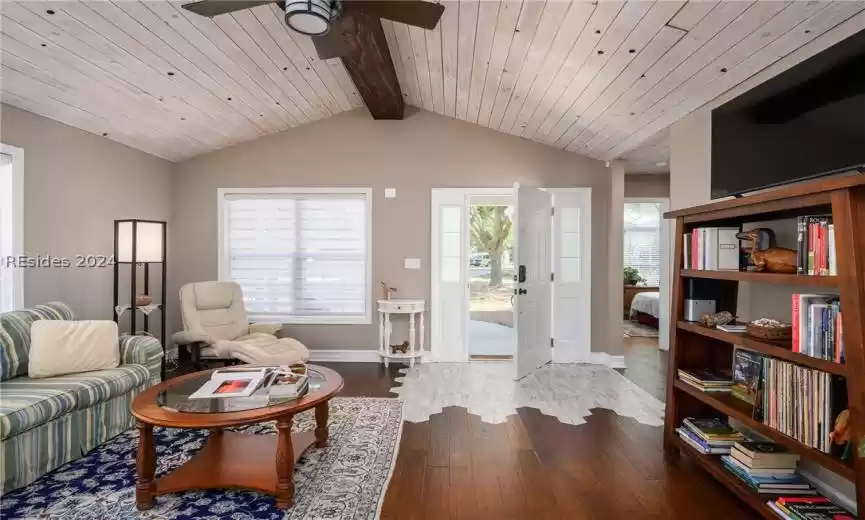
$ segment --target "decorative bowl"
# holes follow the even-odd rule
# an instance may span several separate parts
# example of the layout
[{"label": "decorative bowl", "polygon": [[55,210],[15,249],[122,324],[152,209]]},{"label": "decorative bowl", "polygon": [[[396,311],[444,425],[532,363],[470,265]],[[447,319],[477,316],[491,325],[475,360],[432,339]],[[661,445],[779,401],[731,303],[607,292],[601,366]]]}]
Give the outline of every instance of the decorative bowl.
[{"label": "decorative bowl", "polygon": [[769,319],[760,319],[748,323],[746,331],[747,335],[761,340],[773,342],[783,342],[792,340],[792,326],[791,324]]}]

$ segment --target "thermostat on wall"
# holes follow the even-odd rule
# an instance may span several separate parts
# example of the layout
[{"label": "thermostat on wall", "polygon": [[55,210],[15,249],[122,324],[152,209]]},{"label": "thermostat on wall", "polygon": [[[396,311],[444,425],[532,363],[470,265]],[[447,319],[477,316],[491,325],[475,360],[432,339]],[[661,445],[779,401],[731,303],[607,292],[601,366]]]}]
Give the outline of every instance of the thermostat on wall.
[{"label": "thermostat on wall", "polygon": [[419,258],[404,258],[404,267],[407,269],[420,269],[421,263]]},{"label": "thermostat on wall", "polygon": [[384,197],[387,198],[395,198],[396,196],[396,192],[395,188],[385,188],[384,193]]}]

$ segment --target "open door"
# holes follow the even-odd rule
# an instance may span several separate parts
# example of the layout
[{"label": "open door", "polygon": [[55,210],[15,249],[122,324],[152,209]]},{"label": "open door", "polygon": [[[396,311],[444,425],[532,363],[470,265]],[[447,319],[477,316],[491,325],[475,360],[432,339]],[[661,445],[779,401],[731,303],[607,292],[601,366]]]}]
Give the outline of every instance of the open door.
[{"label": "open door", "polygon": [[540,366],[551,361],[552,357],[551,341],[552,337],[552,263],[550,253],[553,203],[551,194],[535,188],[515,184],[516,228],[515,261],[517,268],[517,282],[515,286],[515,321],[517,344],[514,361],[516,380],[524,377]]}]

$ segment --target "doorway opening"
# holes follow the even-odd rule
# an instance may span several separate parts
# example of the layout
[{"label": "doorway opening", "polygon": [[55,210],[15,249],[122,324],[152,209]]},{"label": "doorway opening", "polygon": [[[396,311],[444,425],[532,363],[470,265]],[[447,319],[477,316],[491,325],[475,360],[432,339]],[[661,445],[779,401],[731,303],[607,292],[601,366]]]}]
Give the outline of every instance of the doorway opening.
[{"label": "doorway opening", "polygon": [[468,304],[469,313],[468,344],[469,360],[512,360],[516,346],[516,332],[514,326],[514,293],[516,272],[514,262],[514,215],[513,196],[469,196],[469,238],[470,242]]},{"label": "doorway opening", "polygon": [[664,224],[662,216],[668,205],[666,199],[627,198],[624,205],[624,225],[623,250],[624,254],[623,293],[623,334],[627,342],[632,345],[643,345],[655,349],[659,347],[659,341],[666,319],[666,309],[669,296],[669,281],[668,228]]},{"label": "doorway opening", "polygon": [[[479,359],[499,359],[512,365],[518,380],[546,362],[583,363],[592,362],[591,343],[591,188],[555,188],[546,190],[517,185],[512,188],[433,188],[431,194],[431,250],[430,355],[426,360],[436,362],[464,362]],[[495,220],[497,214],[510,217],[512,237],[503,249],[501,260],[501,285],[494,279],[496,266],[489,265],[497,260],[472,240],[472,215],[480,212],[479,207],[491,207],[486,212]],[[495,350],[483,348],[486,338],[496,343]]]}]

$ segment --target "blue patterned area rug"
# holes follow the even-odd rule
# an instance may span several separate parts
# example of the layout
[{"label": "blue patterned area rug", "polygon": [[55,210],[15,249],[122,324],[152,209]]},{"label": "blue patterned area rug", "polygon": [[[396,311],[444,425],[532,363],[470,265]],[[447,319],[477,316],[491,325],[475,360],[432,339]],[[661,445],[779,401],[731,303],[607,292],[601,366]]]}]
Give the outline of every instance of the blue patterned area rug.
[{"label": "blue patterned area rug", "polygon": [[[96,449],[83,458],[65,465],[26,487],[4,495],[0,504],[0,518],[92,520],[153,519],[239,520],[254,519],[326,519],[330,520],[371,519],[378,516],[396,459],[403,422],[402,401],[390,398],[334,398],[330,403],[329,425],[330,435],[328,446],[323,449],[311,448],[298,462],[294,472],[295,492],[293,508],[283,511],[275,509],[273,497],[252,491],[198,491],[158,496],[153,510],[139,512],[135,506],[136,458],[138,435],[135,429],[128,431]],[[157,428],[157,477],[185,463],[202,445],[206,435],[205,431]],[[314,416],[311,410],[295,416],[293,431],[300,432],[315,429]],[[237,428],[236,431],[269,435],[276,434],[273,422]]]}]

